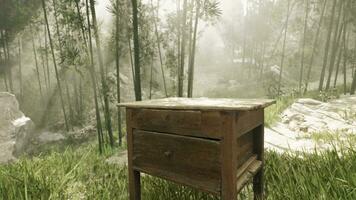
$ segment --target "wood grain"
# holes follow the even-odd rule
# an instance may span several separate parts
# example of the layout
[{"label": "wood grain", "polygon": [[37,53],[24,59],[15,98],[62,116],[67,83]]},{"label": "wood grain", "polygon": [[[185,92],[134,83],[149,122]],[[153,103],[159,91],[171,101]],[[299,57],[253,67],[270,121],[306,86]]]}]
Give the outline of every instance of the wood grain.
[{"label": "wood grain", "polygon": [[141,101],[121,103],[117,105],[119,106],[133,108],[141,108],[158,109],[181,110],[207,110],[230,111],[244,111],[262,109],[266,107],[275,103],[275,100],[265,99],[237,99],[215,98],[174,98],[157,99],[151,100]]},{"label": "wood grain", "polygon": [[136,170],[134,170],[133,165],[133,151],[134,147],[133,142],[133,129],[131,124],[132,120],[132,110],[130,109],[126,109],[126,113],[127,131],[127,139],[128,159],[128,169],[129,189],[129,196],[130,200],[140,200],[141,198],[141,193],[140,176],[140,172]]},{"label": "wood grain", "polygon": [[237,139],[237,152],[236,156],[237,162],[237,168],[241,167],[251,156],[255,154],[254,141],[254,132],[251,131],[246,134],[242,136]]},{"label": "wood grain", "polygon": [[133,137],[133,144],[135,148],[133,150],[133,163],[134,169],[156,176],[170,180],[199,189],[216,194],[220,193],[221,180],[220,172],[221,168],[220,147],[220,143],[216,141],[168,134],[144,131],[140,130],[134,130]]},{"label": "wood grain", "polygon": [[236,119],[236,112],[222,112],[222,122],[223,120],[222,128],[223,140],[221,141],[222,145],[221,147],[222,151],[222,163],[221,176],[222,180],[221,199],[224,200],[231,200],[236,199],[237,194],[236,185],[236,178],[235,176],[237,168],[237,142],[236,125],[235,121]]},{"label": "wood grain", "polygon": [[[262,162],[257,160],[255,160],[250,163],[245,171],[238,177],[237,182],[237,192],[239,193],[247,183],[251,182],[258,172],[261,170],[262,166]],[[255,197],[256,199],[256,195],[255,193]]]},{"label": "wood grain", "polygon": [[168,133],[205,138],[217,139],[221,138],[220,132],[221,122],[220,117],[220,113],[216,111],[207,111],[187,110],[183,111],[177,110],[168,110],[146,109],[132,109],[132,126],[137,129],[151,131],[163,132]]},{"label": "wood grain", "polygon": [[238,112],[236,120],[237,126],[236,132],[237,136],[238,137],[239,137],[248,132],[252,130],[256,127],[264,123],[263,122],[264,114],[262,109],[258,110],[250,111],[242,111]]}]

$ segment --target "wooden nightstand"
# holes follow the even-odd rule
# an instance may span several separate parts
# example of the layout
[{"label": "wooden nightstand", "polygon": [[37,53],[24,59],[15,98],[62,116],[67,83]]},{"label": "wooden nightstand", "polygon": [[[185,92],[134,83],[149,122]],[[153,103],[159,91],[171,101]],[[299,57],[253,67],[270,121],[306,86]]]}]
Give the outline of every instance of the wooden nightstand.
[{"label": "wooden nightstand", "polygon": [[123,103],[118,106],[126,107],[128,155],[129,187],[130,200],[141,200],[140,187],[140,172],[142,172],[220,196],[224,200],[235,200],[239,191],[252,179],[255,199],[263,199],[263,163],[264,141],[264,108],[274,103],[274,100],[252,99],[219,99],[197,98],[190,99],[186,98],[168,98],[155,100],[127,103]]}]

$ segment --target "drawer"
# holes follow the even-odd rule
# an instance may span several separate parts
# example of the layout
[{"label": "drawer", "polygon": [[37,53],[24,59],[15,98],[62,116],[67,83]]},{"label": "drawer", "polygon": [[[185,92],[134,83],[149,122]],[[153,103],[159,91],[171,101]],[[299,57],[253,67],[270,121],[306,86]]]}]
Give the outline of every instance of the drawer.
[{"label": "drawer", "polygon": [[221,186],[221,173],[220,142],[213,140],[203,139],[163,133],[152,132],[134,129],[133,132],[133,169],[144,172],[148,174],[160,177],[202,190],[216,194],[219,194]]},{"label": "drawer", "polygon": [[177,110],[141,109],[131,109],[131,127],[142,130],[151,131],[170,133],[180,135],[192,136],[197,137],[215,139],[221,139],[221,123],[220,112],[216,111],[210,111],[188,110],[181,111]]}]

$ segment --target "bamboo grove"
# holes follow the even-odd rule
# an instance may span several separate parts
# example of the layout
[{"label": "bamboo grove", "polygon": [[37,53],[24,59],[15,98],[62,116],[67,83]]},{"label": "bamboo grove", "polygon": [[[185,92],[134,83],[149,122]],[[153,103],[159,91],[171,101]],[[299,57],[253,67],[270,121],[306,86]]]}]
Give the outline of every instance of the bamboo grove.
[{"label": "bamboo grove", "polygon": [[[301,94],[313,89],[325,92],[335,89],[342,78],[343,93],[355,94],[356,85],[356,2],[352,0],[267,0],[232,1],[237,5],[233,15],[227,18],[223,16],[222,2],[215,0],[169,0],[169,2],[158,0],[110,0],[105,11],[111,15],[111,22],[107,25],[98,19],[97,4],[94,0],[1,0],[0,5],[0,89],[16,95],[20,102],[20,106],[35,122],[38,128],[74,131],[81,127],[91,126],[96,132],[101,153],[105,146],[122,145],[124,132],[123,122],[125,118],[117,104],[123,101],[170,97],[193,97],[201,88],[196,88],[196,81],[202,77],[196,72],[197,68],[208,62],[216,64],[216,71],[224,71],[222,67],[227,64],[238,70],[233,73],[226,73],[249,84],[256,80],[265,91],[264,95],[275,98],[284,95],[289,87]],[[221,38],[223,49],[220,60],[201,56],[207,49],[199,48],[204,46],[199,40],[205,36],[207,27],[218,27],[218,34]],[[267,73],[271,66],[278,66],[277,76]],[[292,78],[286,78],[287,74],[293,74]]]}]

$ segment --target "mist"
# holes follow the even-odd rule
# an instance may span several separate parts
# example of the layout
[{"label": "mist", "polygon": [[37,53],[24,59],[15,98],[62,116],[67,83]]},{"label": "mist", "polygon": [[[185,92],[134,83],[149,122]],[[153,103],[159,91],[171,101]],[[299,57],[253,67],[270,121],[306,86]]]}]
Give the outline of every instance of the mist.
[{"label": "mist", "polygon": [[[144,199],[229,199],[236,197],[243,199],[316,199],[327,197],[331,199],[356,199],[355,186],[355,167],[356,99],[356,1],[350,0],[108,0],[30,0],[24,1],[2,0],[0,4],[0,199],[137,199],[140,190]],[[140,173],[150,174],[140,178]]]}]

